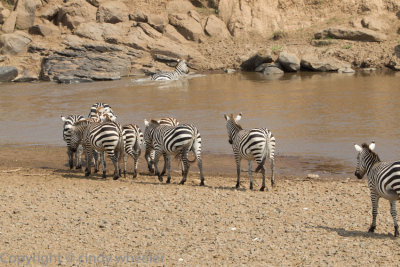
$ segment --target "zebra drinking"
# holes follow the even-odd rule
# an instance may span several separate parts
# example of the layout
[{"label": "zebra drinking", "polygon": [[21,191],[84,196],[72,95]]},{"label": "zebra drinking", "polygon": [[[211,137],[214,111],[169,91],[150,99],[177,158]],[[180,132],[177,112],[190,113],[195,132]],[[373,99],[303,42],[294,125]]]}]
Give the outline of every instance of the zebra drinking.
[{"label": "zebra drinking", "polygon": [[76,169],[81,169],[82,167],[81,158],[82,152],[82,148],[80,145],[75,152],[72,152],[69,145],[71,136],[71,130],[72,126],[74,123],[85,119],[83,116],[79,115],[70,115],[66,117],[62,116],[61,115],[61,119],[64,123],[63,128],[63,139],[67,144],[67,152],[69,160],[69,166],[71,170],[75,165]]},{"label": "zebra drinking", "polygon": [[[121,127],[118,123],[112,122],[92,122],[89,120],[83,120],[85,121],[80,121],[74,124],[72,128],[71,141],[71,149],[74,151],[80,143],[82,143],[86,157],[86,165],[85,176],[89,176],[91,173],[91,160],[93,157],[94,150],[101,152],[100,154],[103,165],[103,178],[106,178],[106,169],[103,151],[106,152],[109,157],[112,161],[114,165],[114,173],[113,180],[119,179],[121,170],[120,167],[120,161],[124,153],[124,141]],[[98,163],[96,162],[95,166],[97,170]],[[95,156],[95,161],[98,159]]]},{"label": "zebra drinking", "polygon": [[151,76],[151,80],[173,80],[177,79],[185,74],[189,73],[189,69],[187,65],[185,60],[179,60],[178,63],[173,72],[158,72],[154,74]]},{"label": "zebra drinking", "polygon": [[399,227],[397,222],[396,201],[400,199],[400,161],[394,162],[382,162],[377,154],[373,151],[375,147],[375,143],[373,142],[369,145],[365,143],[360,146],[355,143],[355,148],[358,153],[357,160],[357,165],[355,175],[358,179],[362,179],[365,174],[367,174],[371,200],[372,204],[372,222],[368,231],[369,232],[374,232],[376,225],[376,219],[378,211],[378,206],[379,198],[384,198],[390,201],[390,210],[394,223],[394,235],[395,237],[399,236]]},{"label": "zebra drinking", "polygon": [[262,185],[259,191],[264,191],[265,187],[265,170],[264,165],[267,158],[270,160],[271,173],[271,186],[274,186],[274,165],[275,143],[275,138],[269,130],[265,128],[257,128],[249,130],[244,130],[238,123],[242,116],[242,112],[234,118],[233,114],[229,115],[224,114],[230,144],[232,144],[233,151],[236,163],[237,173],[237,181],[236,188],[238,188],[240,184],[240,172],[241,160],[244,159],[248,160],[248,169],[250,180],[250,189],[253,189],[252,166],[252,160],[256,161],[258,165],[255,172],[261,171],[263,178]]},{"label": "zebra drinking", "polygon": [[[146,147],[145,154],[145,158],[147,162],[149,171],[151,174],[154,173],[153,163],[154,161],[154,150],[152,142],[152,136],[149,131],[147,133],[145,130],[144,140]],[[160,125],[176,126],[180,124],[179,123],[175,118],[171,117],[167,117],[157,120]],[[165,154],[164,155],[164,166],[162,171],[160,175],[162,176],[165,174],[166,170],[166,162],[167,158]],[[149,122],[146,119],[145,118],[144,122],[146,126]]]},{"label": "zebra drinking", "polygon": [[113,111],[109,105],[105,103],[99,102],[94,104],[93,104],[90,110],[88,117],[89,118],[97,117],[97,115],[102,115],[103,121],[105,120],[103,116],[106,114],[108,115],[110,121],[116,121],[116,117],[117,118],[113,112]]},{"label": "zebra drinking", "polygon": [[126,169],[127,155],[129,155],[133,158],[134,162],[134,169],[133,178],[136,178],[137,176],[138,159],[141,153],[141,147],[143,143],[143,133],[137,124],[132,124],[122,125],[123,136],[125,144],[124,163],[124,176],[126,176]]},{"label": "zebra drinking", "polygon": [[182,179],[179,184],[184,184],[187,178],[190,165],[187,157],[188,151],[193,151],[196,156],[197,161],[200,172],[200,177],[201,181],[200,185],[204,185],[204,178],[202,169],[201,148],[201,137],[199,132],[196,127],[190,124],[186,124],[175,126],[162,125],[157,121],[153,120],[149,122],[145,121],[146,128],[145,129],[145,136],[150,136],[155,153],[154,162],[155,172],[161,182],[163,179],[158,170],[158,160],[161,155],[165,154],[167,158],[166,162],[168,174],[167,183],[170,183],[171,176],[170,175],[171,154],[180,157],[183,166],[182,173]]}]

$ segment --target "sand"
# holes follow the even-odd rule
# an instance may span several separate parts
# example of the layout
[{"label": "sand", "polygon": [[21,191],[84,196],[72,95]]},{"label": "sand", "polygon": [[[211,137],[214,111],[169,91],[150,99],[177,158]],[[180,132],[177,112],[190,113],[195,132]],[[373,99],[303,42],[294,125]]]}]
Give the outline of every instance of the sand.
[{"label": "sand", "polygon": [[[97,174],[86,179],[81,170],[70,170],[66,167],[67,157],[64,148],[39,146],[2,146],[0,153],[0,263],[14,265],[119,266],[146,264],[153,266],[241,265],[254,266],[354,266],[366,265],[395,266],[400,263],[400,238],[393,238],[393,221],[389,213],[389,202],[381,199],[376,233],[367,233],[371,218],[371,204],[366,180],[335,176],[308,180],[303,173],[290,175],[280,171],[276,178],[277,185],[274,189],[267,183],[268,191],[249,190],[248,175],[244,172],[240,190],[233,189],[236,182],[233,160],[223,162],[232,171],[226,171],[221,167],[205,171],[206,187],[199,187],[199,172],[194,167],[185,185],[177,185],[181,177],[175,162],[171,184],[158,183],[156,177],[148,175],[141,157],[139,176],[135,179],[129,177],[111,180],[112,164],[108,163],[110,175],[104,180]],[[207,155],[204,162],[213,162],[221,156]],[[279,157],[276,164],[283,169],[284,164],[292,164],[286,159],[278,165]],[[259,173],[255,178],[257,190],[261,184]]]}]

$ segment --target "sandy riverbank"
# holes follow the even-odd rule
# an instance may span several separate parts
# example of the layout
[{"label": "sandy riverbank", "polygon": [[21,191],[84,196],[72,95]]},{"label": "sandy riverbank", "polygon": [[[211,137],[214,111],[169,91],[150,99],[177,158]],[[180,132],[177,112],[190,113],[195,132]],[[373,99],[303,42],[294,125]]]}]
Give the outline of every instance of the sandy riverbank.
[{"label": "sandy riverbank", "polygon": [[[154,265],[249,265],[253,266],[350,265],[371,265],[392,266],[400,262],[399,239],[392,238],[393,226],[387,201],[381,201],[376,234],[367,234],[367,230],[371,219],[369,194],[366,181],[336,177],[310,180],[299,174],[279,174],[276,188],[263,192],[249,190],[247,174],[243,172],[243,181],[240,190],[233,190],[235,182],[234,171],[225,174],[223,166],[233,167],[233,162],[219,160],[221,169],[206,173],[206,187],[199,187],[198,174],[194,168],[184,187],[176,185],[180,178],[179,172],[173,172],[172,185],[161,184],[142,169],[136,179],[124,178],[114,181],[110,177],[103,181],[99,175],[86,179],[81,171],[70,171],[65,167],[66,157],[65,148],[43,147],[17,147],[3,146],[0,152],[0,258],[2,263],[10,261],[16,266],[18,254],[30,257],[30,263],[41,263],[84,266],[96,262],[102,267],[106,262],[111,266],[123,266],[146,261]],[[205,162],[216,162],[218,155],[205,155]],[[261,181],[257,175],[256,182],[258,188]],[[132,262],[122,264],[123,258]],[[284,167],[282,159],[278,166]]]}]

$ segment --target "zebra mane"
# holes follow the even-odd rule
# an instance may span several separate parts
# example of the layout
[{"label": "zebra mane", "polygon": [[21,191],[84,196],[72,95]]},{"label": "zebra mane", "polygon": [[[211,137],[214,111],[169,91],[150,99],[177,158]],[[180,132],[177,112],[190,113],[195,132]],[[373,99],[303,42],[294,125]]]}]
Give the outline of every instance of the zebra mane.
[{"label": "zebra mane", "polygon": [[378,159],[378,161],[381,161],[379,157],[375,152],[370,149],[368,144],[367,143],[363,143],[361,146],[369,151],[372,155]]},{"label": "zebra mane", "polygon": [[150,122],[150,124],[154,124],[159,125],[159,121],[155,119],[151,119]]},{"label": "zebra mane", "polygon": [[243,130],[242,126],[236,122],[236,121],[233,114],[231,112],[230,116],[234,124],[241,130]]}]

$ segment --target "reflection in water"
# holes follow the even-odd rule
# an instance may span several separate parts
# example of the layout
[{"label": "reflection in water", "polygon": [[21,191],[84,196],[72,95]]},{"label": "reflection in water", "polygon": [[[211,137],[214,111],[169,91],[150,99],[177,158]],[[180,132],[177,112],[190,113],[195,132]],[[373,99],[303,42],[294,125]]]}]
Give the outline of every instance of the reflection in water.
[{"label": "reflection in water", "polygon": [[273,78],[255,73],[238,73],[233,75],[219,74],[190,77],[184,80],[165,82],[157,82],[146,79],[126,79],[118,81],[63,85],[51,83],[13,84],[0,84],[0,144],[40,144],[63,145],[60,115],[66,115],[75,113],[87,116],[91,105],[99,101],[109,103],[122,123],[136,123],[143,127],[143,120],[163,116],[175,116],[179,121],[194,123],[202,133],[204,151],[215,153],[231,153],[231,148],[228,144],[223,114],[243,112],[242,126],[246,128],[259,127],[267,127],[276,135],[278,155],[307,156],[334,158],[354,162],[353,143],[370,142],[373,138],[377,143],[377,151],[383,159],[400,159],[400,129],[398,122],[400,90],[398,88],[400,73],[382,74],[362,74],[350,75],[322,73],[298,74],[288,74]]}]

